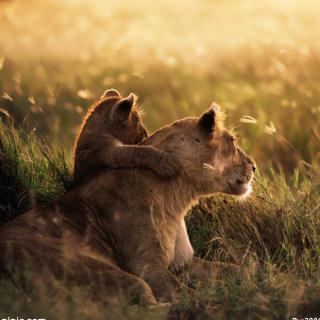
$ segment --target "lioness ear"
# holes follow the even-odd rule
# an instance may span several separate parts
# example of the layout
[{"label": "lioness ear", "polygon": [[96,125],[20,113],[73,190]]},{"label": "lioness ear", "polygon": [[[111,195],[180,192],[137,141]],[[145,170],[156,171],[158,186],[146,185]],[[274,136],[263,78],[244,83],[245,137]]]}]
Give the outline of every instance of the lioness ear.
[{"label": "lioness ear", "polygon": [[110,120],[113,121],[118,121],[122,122],[126,121],[129,117],[135,100],[135,96],[132,92],[129,96],[118,101],[113,107],[110,113]]},{"label": "lioness ear", "polygon": [[216,110],[214,106],[212,106],[205,112],[201,115],[198,121],[198,125],[207,133],[211,133],[214,131],[215,127],[216,114]]},{"label": "lioness ear", "polygon": [[117,90],[112,88],[113,89],[110,89],[106,90],[102,96],[101,95],[101,99],[103,99],[109,97],[119,97],[121,96],[119,92]]}]

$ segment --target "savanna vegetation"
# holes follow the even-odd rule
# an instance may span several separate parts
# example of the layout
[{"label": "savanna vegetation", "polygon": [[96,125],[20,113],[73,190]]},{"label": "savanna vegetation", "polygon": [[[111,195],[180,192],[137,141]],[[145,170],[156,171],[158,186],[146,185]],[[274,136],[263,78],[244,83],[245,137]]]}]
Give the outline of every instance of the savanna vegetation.
[{"label": "savanna vegetation", "polygon": [[204,200],[192,209],[187,219],[190,238],[197,254],[210,260],[232,262],[240,266],[240,272],[204,283],[195,283],[191,291],[182,290],[170,310],[146,310],[130,306],[118,294],[107,309],[88,300],[85,292],[74,287],[72,300],[57,296],[40,300],[28,289],[16,289],[4,278],[0,285],[0,317],[36,315],[50,319],[104,319],[108,318],[153,319],[290,319],[294,317],[320,317],[320,115],[320,25],[318,21],[320,6],[317,1],[281,1],[190,0],[153,2],[144,0],[138,2],[93,0],[69,1],[0,1],[0,224],[5,223],[35,204],[48,204],[72,187],[71,177],[73,141],[86,109],[107,88],[114,87],[124,94],[135,92],[145,112],[144,121],[150,132],[171,121],[186,116],[198,115],[215,99],[227,113],[227,126],[237,133],[240,146],[256,161],[258,169],[252,197],[243,201],[220,195]]}]

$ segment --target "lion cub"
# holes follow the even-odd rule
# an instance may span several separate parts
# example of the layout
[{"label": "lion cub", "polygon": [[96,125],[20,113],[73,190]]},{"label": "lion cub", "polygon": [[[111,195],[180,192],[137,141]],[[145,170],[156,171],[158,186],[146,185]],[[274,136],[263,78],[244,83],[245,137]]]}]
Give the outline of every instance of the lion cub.
[{"label": "lion cub", "polygon": [[130,168],[134,167],[151,169],[161,176],[166,177],[174,176],[178,171],[178,164],[171,154],[158,150],[151,146],[140,146],[136,145],[148,136],[147,132],[140,119],[139,112],[135,104],[135,96],[132,94],[125,98],[121,97],[120,93],[116,89],[111,89],[106,91],[99,101],[92,106],[85,117],[78,137],[75,144],[74,161],[74,169],[73,176],[75,184],[80,184],[83,180],[88,172],[88,170],[96,167],[105,166],[112,168]]}]

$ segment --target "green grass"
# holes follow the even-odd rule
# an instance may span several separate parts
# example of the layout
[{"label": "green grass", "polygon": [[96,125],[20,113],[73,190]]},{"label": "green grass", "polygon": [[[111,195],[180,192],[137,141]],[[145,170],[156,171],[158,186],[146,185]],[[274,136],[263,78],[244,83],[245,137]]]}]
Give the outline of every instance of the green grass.
[{"label": "green grass", "polygon": [[59,153],[54,151],[37,137],[34,131],[30,132],[15,129],[11,121],[6,126],[0,121],[0,192],[1,196],[0,207],[0,224],[11,219],[36,204],[43,204],[52,202],[58,196],[67,190],[71,188],[72,184],[71,176],[62,149]]},{"label": "green grass", "polygon": [[[314,0],[291,1],[196,1],[186,0],[174,3],[168,0],[152,4],[146,0],[136,2],[88,0],[74,1],[33,0],[29,2],[0,2],[0,100],[0,225],[37,203],[48,204],[71,187],[72,144],[85,110],[106,88],[115,87],[123,94],[136,93],[145,111],[144,121],[150,132],[180,117],[198,115],[210,105],[211,100],[217,101],[227,113],[227,127],[236,129],[241,147],[257,162],[258,172],[252,197],[243,203],[221,195],[203,201],[192,209],[187,219],[190,238],[198,255],[214,261],[228,261],[242,266],[238,275],[227,275],[219,280],[195,285],[192,292],[181,292],[171,309],[169,318],[288,319],[292,317],[319,317],[320,299],[319,249],[320,245],[320,86],[319,5]],[[17,290],[4,281],[0,286],[0,315],[31,313],[54,319],[83,317],[95,319],[114,318],[166,318],[164,310],[150,314],[143,310],[130,308],[120,296],[108,310],[87,300],[84,293],[74,288],[73,299],[58,298],[38,301],[33,292]]]}]

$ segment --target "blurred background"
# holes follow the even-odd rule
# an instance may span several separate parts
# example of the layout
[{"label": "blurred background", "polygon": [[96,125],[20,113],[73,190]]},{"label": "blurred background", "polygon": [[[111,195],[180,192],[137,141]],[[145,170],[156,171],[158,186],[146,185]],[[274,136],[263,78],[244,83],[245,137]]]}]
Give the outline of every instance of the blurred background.
[{"label": "blurred background", "polygon": [[238,133],[241,145],[257,162],[259,167],[265,169],[272,168],[290,173],[297,166],[319,160],[320,144],[320,22],[320,6],[318,0],[259,0],[196,0],[159,1],[57,0],[1,0],[0,5],[0,113],[3,122],[13,118],[16,127],[25,126],[30,132],[36,130],[54,149],[64,147],[71,159],[73,142],[85,110],[108,88],[116,88],[124,95],[133,92],[137,94],[145,112],[144,121],[150,132],[171,121],[187,116],[198,115],[208,107],[213,100],[219,103],[228,115],[227,125]]}]

